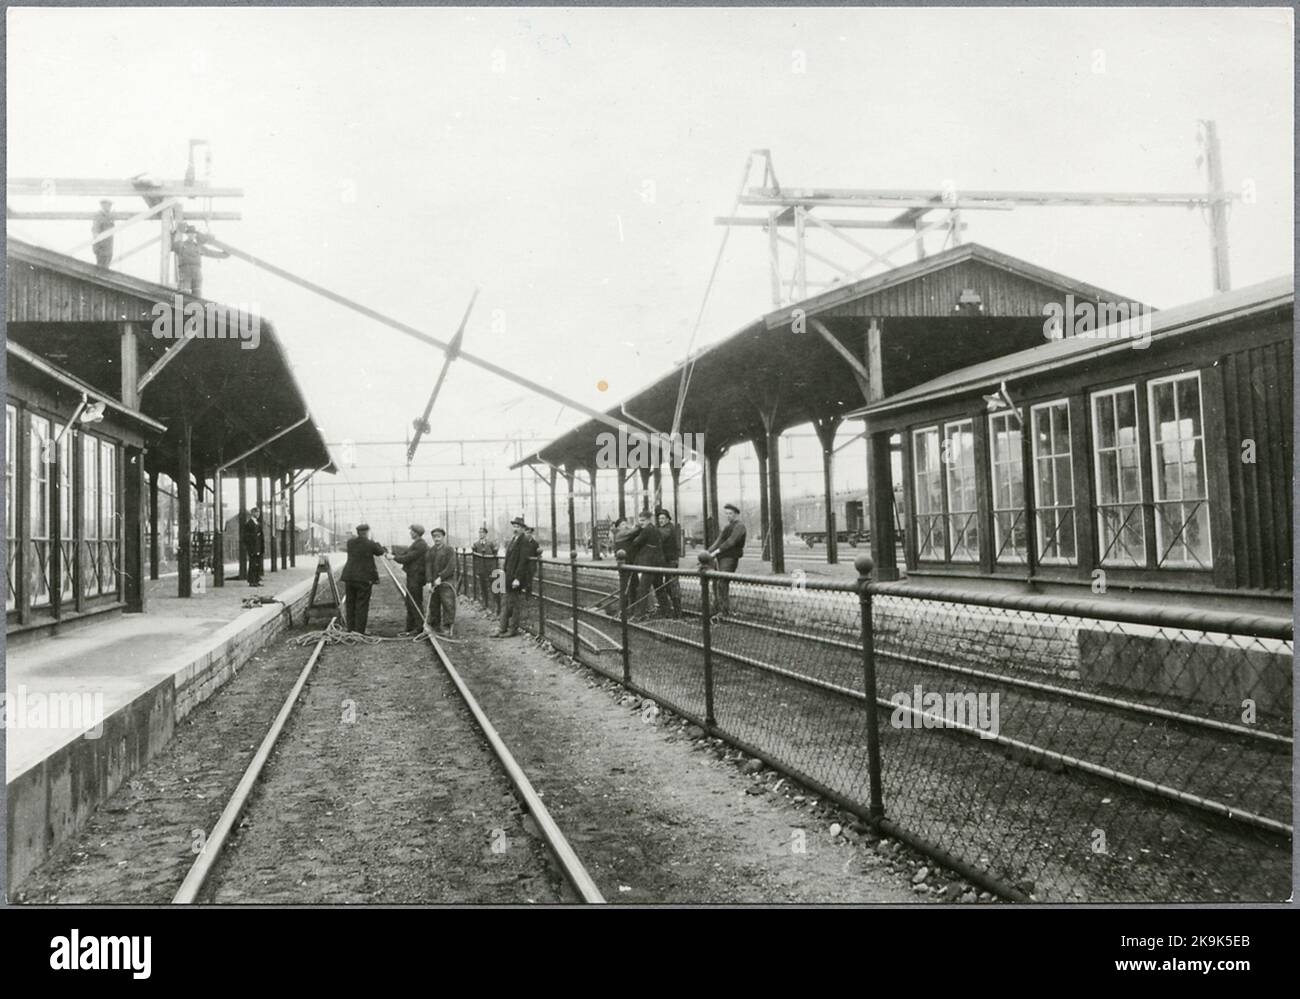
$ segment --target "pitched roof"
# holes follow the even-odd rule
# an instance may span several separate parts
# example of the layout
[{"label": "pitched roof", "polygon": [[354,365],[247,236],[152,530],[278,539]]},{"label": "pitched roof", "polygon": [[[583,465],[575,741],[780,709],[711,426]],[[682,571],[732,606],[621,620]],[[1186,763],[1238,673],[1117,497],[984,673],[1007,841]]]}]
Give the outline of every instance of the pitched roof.
[{"label": "pitched roof", "polygon": [[1210,324],[1271,310],[1294,302],[1294,277],[1288,275],[1153,313],[1144,324],[1129,320],[1113,323],[1084,335],[1057,340],[953,371],[849,413],[848,418],[866,417],[961,393],[994,388],[1006,380],[1027,378],[1117,351],[1134,349],[1134,338],[1147,336],[1160,341],[1186,334]]}]

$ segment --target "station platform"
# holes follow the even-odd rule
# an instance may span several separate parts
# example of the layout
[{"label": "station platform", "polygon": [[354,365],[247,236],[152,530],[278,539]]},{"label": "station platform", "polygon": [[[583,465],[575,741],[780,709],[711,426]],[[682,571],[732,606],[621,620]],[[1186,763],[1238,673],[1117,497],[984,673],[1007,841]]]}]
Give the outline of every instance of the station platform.
[{"label": "station platform", "polygon": [[[6,659],[5,773],[8,802],[8,866],[10,890],[101,802],[169,740],[176,724],[217,689],[259,649],[291,624],[301,623],[316,567],[315,556],[300,556],[296,567],[266,573],[259,589],[229,578],[223,588],[212,587],[210,572],[189,598],[178,598],[175,575],[148,582],[146,613],[117,616],[9,649]],[[252,609],[240,605],[253,594],[278,600]],[[330,555],[336,578],[345,556]],[[323,580],[319,601],[332,599]],[[318,621],[323,628],[328,614],[322,611]]]}]

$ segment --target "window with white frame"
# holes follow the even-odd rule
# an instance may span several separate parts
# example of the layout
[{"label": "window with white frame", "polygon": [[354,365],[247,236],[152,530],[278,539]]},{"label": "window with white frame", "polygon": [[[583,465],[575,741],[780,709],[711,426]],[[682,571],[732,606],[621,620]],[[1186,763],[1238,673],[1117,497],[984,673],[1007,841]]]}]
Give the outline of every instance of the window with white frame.
[{"label": "window with white frame", "polygon": [[947,518],[950,559],[954,561],[977,561],[979,556],[977,493],[972,419],[944,424],[944,443],[943,454],[947,484]]},{"label": "window with white frame", "polygon": [[938,427],[931,427],[913,431],[913,463],[915,506],[915,522],[917,558],[921,560],[943,560],[945,556],[943,525],[942,473]]},{"label": "window with white frame", "polygon": [[1101,565],[1146,565],[1145,533],[1142,509],[1141,462],[1136,387],[1129,385],[1092,394],[1093,442],[1094,449],[1099,561]]},{"label": "window with white frame", "polygon": [[74,483],[73,464],[73,432],[64,433],[58,444],[59,478],[60,490],[59,500],[60,506],[60,549],[58,553],[61,573],[60,584],[61,600],[71,601],[74,596],[74,569],[76,558],[75,526],[73,522],[74,499],[73,494]]},{"label": "window with white frame", "polygon": [[82,434],[82,550],[81,555],[82,589],[84,595],[91,596],[99,593],[99,553],[98,549],[99,533],[99,440],[90,434]]},{"label": "window with white frame", "polygon": [[7,404],[5,408],[5,488],[4,493],[6,554],[5,575],[6,611],[16,607],[17,587],[16,573],[17,559],[16,488],[17,480],[16,474],[17,412],[15,407]]},{"label": "window with white frame", "polygon": [[99,563],[100,593],[116,593],[117,587],[119,538],[117,508],[117,445],[110,441],[100,441],[100,530]]},{"label": "window with white frame", "polygon": [[1031,443],[1034,468],[1034,525],[1038,559],[1040,563],[1073,565],[1077,562],[1070,418],[1068,401],[1059,400],[1031,407],[1032,434]]},{"label": "window with white frame", "polygon": [[1156,536],[1157,540],[1156,567],[1212,568],[1209,501],[1206,468],[1200,373],[1192,373],[1156,379],[1148,381],[1148,402],[1151,442]]},{"label": "window with white frame", "polygon": [[995,562],[1024,563],[1027,558],[1027,527],[1025,517],[1021,414],[1009,411],[990,415],[989,420],[989,433],[992,486]]},{"label": "window with white frame", "polygon": [[29,598],[32,606],[46,605],[51,602],[50,575],[51,558],[50,543],[50,502],[52,447],[51,420],[34,414],[30,416],[29,431],[28,479],[29,485],[29,532],[27,546],[28,558],[27,573]]}]

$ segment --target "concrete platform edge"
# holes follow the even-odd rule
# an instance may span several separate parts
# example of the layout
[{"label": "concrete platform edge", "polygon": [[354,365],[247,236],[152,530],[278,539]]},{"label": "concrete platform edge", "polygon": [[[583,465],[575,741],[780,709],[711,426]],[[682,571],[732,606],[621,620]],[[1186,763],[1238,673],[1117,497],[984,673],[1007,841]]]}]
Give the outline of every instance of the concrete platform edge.
[{"label": "concrete platform edge", "polygon": [[[254,653],[294,623],[301,623],[313,581],[309,577],[275,595],[281,602],[245,612],[210,637],[202,647],[173,659],[173,674],[105,718],[99,738],[75,737],[7,783],[7,892],[11,899],[23,881],[57,846],[83,826],[93,811],[169,742],[178,723],[229,680]],[[312,626],[325,627],[324,614],[313,619]]]}]

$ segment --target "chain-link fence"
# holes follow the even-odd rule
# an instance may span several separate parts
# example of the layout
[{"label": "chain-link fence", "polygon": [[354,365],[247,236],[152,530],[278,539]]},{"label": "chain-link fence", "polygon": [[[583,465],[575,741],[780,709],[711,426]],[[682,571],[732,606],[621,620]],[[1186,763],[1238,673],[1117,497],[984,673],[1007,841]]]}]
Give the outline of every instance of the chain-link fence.
[{"label": "chain-link fence", "polygon": [[[1207,901],[1284,899],[1291,886],[1292,632],[1290,620],[1028,595],[996,596],[903,583],[835,583],[540,558],[523,617],[527,626],[581,662],[676,711],[1007,897],[1055,901]],[[501,596],[490,582],[496,559],[466,556],[464,577],[486,578],[489,607]]]}]

